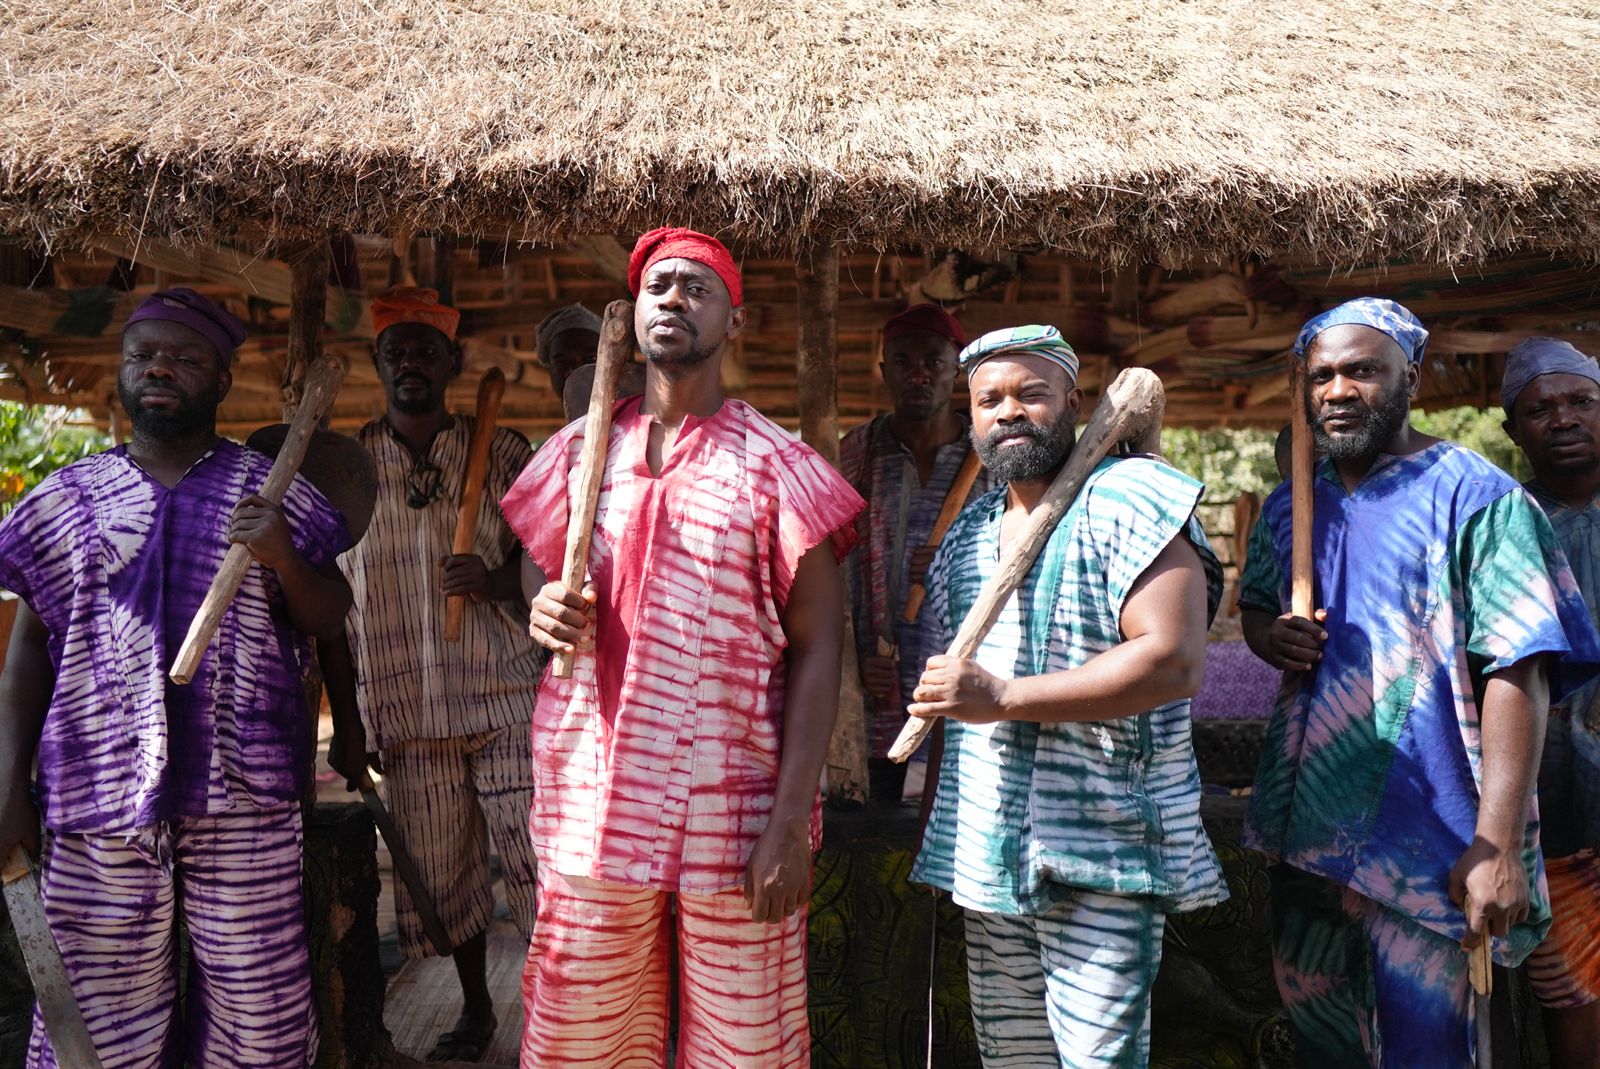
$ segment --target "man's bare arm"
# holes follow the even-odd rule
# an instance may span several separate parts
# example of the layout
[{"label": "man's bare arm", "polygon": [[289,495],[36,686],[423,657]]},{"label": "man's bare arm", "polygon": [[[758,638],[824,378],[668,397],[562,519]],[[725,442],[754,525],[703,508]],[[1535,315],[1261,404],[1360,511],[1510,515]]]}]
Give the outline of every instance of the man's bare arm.
[{"label": "man's bare arm", "polygon": [[1136,582],[1124,604],[1120,623],[1125,640],[1074,669],[1003,681],[972,661],[940,656],[930,658],[908,712],[918,716],[949,716],[974,723],[1014,720],[1049,722],[1105,720],[1134,715],[1193,694],[1199,689],[1205,658],[1207,598],[1204,571],[1197,551],[1184,537],[1173,538]]},{"label": "man's bare arm", "polygon": [[1480,799],[1474,840],[1452,869],[1449,879],[1451,898],[1460,906],[1470,897],[1466,946],[1475,946],[1485,925],[1495,935],[1504,936],[1509,927],[1526,918],[1529,907],[1529,890],[1522,858],[1523,839],[1542,752],[1549,698],[1546,657],[1527,658],[1487,677],[1480,716],[1480,733],[1482,754]]},{"label": "man's bare arm", "polygon": [[48,652],[48,632],[43,622],[25,603],[19,602],[4,666],[0,676],[0,861],[7,857],[19,842],[37,857],[39,846],[39,817],[32,799],[32,767],[55,684],[55,671]]},{"label": "man's bare arm", "polygon": [[786,684],[779,774],[770,822],[755,846],[747,869],[746,894],[754,919],[776,922],[799,908],[809,898],[811,867],[809,832],[811,812],[838,708],[844,608],[841,579],[831,545],[825,542],[806,553],[798,564],[781,625],[788,643]]}]

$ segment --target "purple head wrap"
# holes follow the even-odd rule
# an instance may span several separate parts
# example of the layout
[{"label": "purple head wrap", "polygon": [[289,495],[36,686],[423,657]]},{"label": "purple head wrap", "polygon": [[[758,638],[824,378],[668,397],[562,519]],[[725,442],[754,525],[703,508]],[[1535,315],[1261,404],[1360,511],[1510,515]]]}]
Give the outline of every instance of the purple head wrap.
[{"label": "purple head wrap", "polygon": [[1512,414],[1516,399],[1527,385],[1535,378],[1549,374],[1568,374],[1580,376],[1600,385],[1600,364],[1567,342],[1549,337],[1535,336],[1525,340],[1512,349],[1508,355],[1500,394],[1501,404],[1509,418]]},{"label": "purple head wrap", "polygon": [[137,322],[156,320],[173,322],[185,326],[203,337],[213,346],[225,367],[230,365],[236,349],[246,338],[246,327],[242,321],[194,290],[180,287],[156,292],[139,304],[123,326],[123,332]]}]

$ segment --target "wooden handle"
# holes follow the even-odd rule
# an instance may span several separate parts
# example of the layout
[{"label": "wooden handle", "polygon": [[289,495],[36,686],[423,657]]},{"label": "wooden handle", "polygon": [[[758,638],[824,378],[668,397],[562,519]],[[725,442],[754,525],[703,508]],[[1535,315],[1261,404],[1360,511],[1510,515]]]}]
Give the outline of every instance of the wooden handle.
[{"label": "wooden handle", "polygon": [[[1000,566],[980,590],[946,654],[966,660],[975,654],[1003,607],[1028,574],[1035,559],[1097,465],[1122,441],[1147,441],[1153,425],[1159,426],[1166,401],[1160,379],[1146,368],[1124,369],[1107,389],[1067,461],[1008,549]],[[933,729],[934,719],[912,718],[906,722],[888,755],[894,761],[905,762]]]},{"label": "wooden handle", "polygon": [[[578,466],[576,497],[570,510],[562,578],[563,585],[569,590],[580,591],[586,574],[593,526],[603,475],[618,378],[623,366],[632,360],[634,345],[632,326],[633,304],[619,299],[607,306],[602,326],[593,385],[583,433],[583,444]],[[570,653],[556,652],[550,672],[557,678],[569,678],[572,672],[574,657]]]},{"label": "wooden handle", "polygon": [[[1492,937],[1489,932],[1487,918],[1485,918],[1485,926],[1478,944],[1468,952],[1469,958],[1469,983],[1473,992],[1481,996],[1491,996],[1493,987],[1492,954]],[[1470,919],[1472,901],[1469,896],[1463,899],[1462,912]]]},{"label": "wooden handle", "polygon": [[[336,396],[344,374],[342,367],[335,361],[323,359],[308,369],[301,401],[259,495],[275,505],[279,505],[303,460],[313,432]],[[172,681],[183,686],[191,681],[202,657],[251,564],[248,546],[236,542],[230,548],[219,571],[194,618],[170,672]]]},{"label": "wooden handle", "polygon": [[1291,468],[1291,522],[1292,536],[1291,569],[1291,611],[1295,615],[1311,621],[1314,613],[1312,549],[1314,514],[1313,451],[1305,387],[1305,365],[1301,359],[1291,356],[1292,461]]},{"label": "wooden handle", "polygon": [[0,870],[0,882],[10,884],[32,872],[32,862],[24,847],[19,844],[14,846],[5,863],[3,870]]},{"label": "wooden handle", "polygon": [[[506,385],[504,373],[498,368],[492,367],[483,374],[479,385],[473,430],[469,445],[466,472],[452,548],[452,555],[472,553],[496,420]],[[446,616],[443,632],[444,641],[455,643],[460,641],[466,600],[464,595],[452,595],[447,599]]]},{"label": "wooden handle", "polygon": [[[961,511],[981,469],[981,463],[975,449],[970,449],[947,494],[928,538],[922,548],[937,548]],[[916,582],[911,588],[901,615],[903,622],[915,623],[926,595],[924,582]]]}]

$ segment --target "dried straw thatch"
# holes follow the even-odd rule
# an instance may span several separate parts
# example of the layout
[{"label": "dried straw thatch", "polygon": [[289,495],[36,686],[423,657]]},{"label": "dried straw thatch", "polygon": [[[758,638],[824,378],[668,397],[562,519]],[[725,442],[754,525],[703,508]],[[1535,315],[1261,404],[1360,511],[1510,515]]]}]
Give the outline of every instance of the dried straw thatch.
[{"label": "dried straw thatch", "polygon": [[1185,262],[1288,253],[1340,266],[1385,257],[1450,263],[1527,250],[1592,256],[1600,242],[1600,19],[1593,2],[1388,0],[1346,5],[1293,0],[1150,0],[1140,3],[997,0],[964,6],[927,0],[642,0],[621,6],[578,0],[72,0],[37,5],[0,1],[0,231],[58,241],[109,230],[208,240],[239,233],[443,231],[542,240],[587,233],[625,233],[673,219],[776,250],[809,238],[867,245],[1050,246],[1107,261]]}]

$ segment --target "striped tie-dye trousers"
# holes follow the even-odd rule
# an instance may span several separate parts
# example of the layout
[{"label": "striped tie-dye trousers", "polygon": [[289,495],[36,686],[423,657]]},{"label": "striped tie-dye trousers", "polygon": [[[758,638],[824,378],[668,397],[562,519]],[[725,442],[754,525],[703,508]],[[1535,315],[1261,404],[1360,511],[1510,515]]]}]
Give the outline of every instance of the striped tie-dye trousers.
[{"label": "striped tie-dye trousers", "polygon": [[[528,823],[533,789],[528,725],[524,724],[489,732],[438,739],[407,740],[384,749],[385,789],[393,818],[416,865],[436,911],[453,943],[458,946],[488,929],[494,905],[490,860],[490,841],[500,855],[505,899],[515,925],[525,938],[531,934],[535,910],[535,866]],[[404,881],[393,881],[399,944],[407,958],[422,958],[434,953]]]},{"label": "striped tie-dye trousers", "polygon": [[[302,892],[302,817],[298,803],[263,811],[245,807],[212,817],[181,819],[135,835],[59,834],[51,837],[45,856],[43,886],[47,913],[77,999],[105,1069],[305,1069],[314,1054],[316,1026]],[[191,949],[186,1005],[179,1013],[176,922],[180,914],[189,934]],[[37,1015],[28,1058],[31,1069],[57,1065]]]},{"label": "striped tie-dye trousers", "polygon": [[1352,890],[1281,863],[1272,867],[1273,953],[1277,985],[1305,1065],[1332,1069],[1470,1069],[1474,1064],[1475,1038],[1467,971],[1468,957],[1456,941],[1432,931]]},{"label": "striped tie-dye trousers", "polygon": [[521,1069],[661,1069],[666,1059],[669,977],[669,899],[675,899],[679,965],[679,1024],[676,1065],[681,1069],[805,1069],[811,1062],[806,996],[806,912],[803,908],[775,925],[752,921],[742,894],[676,895],[560,876],[544,866],[538,876],[538,914],[522,985],[527,1022],[520,1058]]},{"label": "striped tie-dye trousers", "polygon": [[969,989],[976,1036],[985,1069],[1038,1069],[1059,1064],[1064,1069],[1141,1069],[1149,1062],[1150,992],[1159,967],[1165,916],[1149,898],[1078,891],[1070,899],[1041,914],[1014,916],[965,909]]}]

